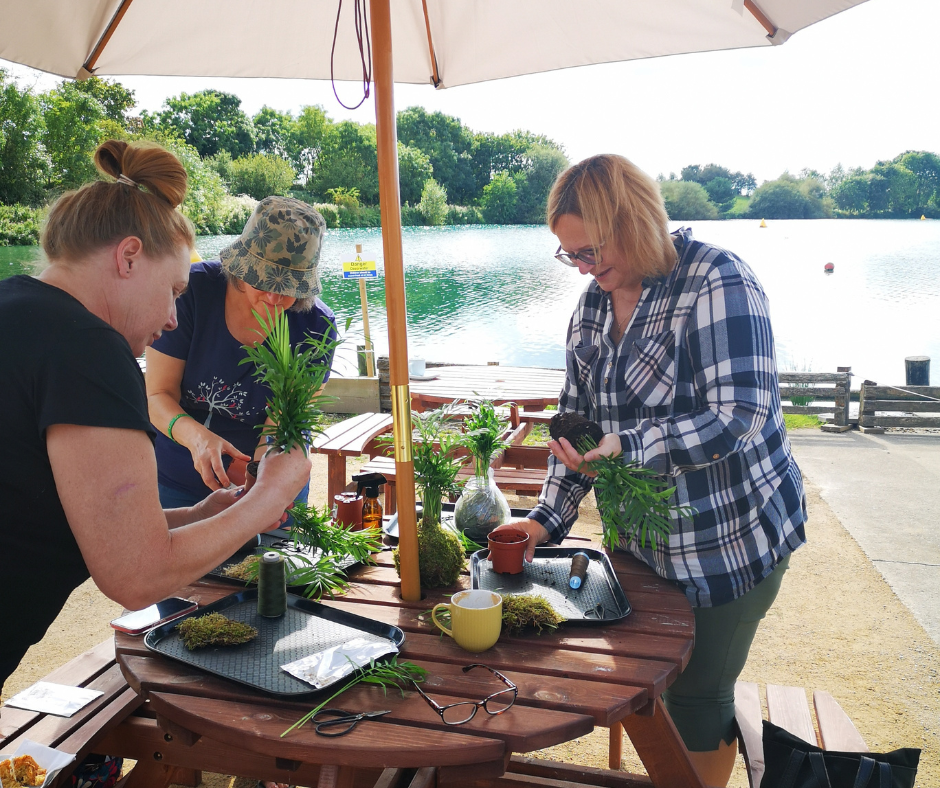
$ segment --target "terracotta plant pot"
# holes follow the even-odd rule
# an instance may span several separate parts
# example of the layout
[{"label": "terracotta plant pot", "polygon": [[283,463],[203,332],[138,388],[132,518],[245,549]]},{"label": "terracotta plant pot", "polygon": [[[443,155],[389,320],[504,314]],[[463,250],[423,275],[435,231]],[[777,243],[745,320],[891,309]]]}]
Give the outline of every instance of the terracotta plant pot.
[{"label": "terracotta plant pot", "polygon": [[529,540],[529,535],[520,529],[502,529],[491,532],[488,536],[489,557],[492,563],[493,572],[507,574],[518,574],[523,571],[525,551]]}]

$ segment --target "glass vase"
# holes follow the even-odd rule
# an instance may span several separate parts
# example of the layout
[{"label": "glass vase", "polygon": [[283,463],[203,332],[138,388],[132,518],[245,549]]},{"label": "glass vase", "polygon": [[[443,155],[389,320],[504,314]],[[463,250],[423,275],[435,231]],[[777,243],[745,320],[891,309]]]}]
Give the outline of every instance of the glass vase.
[{"label": "glass vase", "polygon": [[501,490],[496,486],[493,469],[488,468],[485,475],[477,474],[470,478],[455,506],[454,514],[456,527],[473,541],[485,546],[487,535],[498,526],[507,523],[510,518],[510,510],[508,502]]}]

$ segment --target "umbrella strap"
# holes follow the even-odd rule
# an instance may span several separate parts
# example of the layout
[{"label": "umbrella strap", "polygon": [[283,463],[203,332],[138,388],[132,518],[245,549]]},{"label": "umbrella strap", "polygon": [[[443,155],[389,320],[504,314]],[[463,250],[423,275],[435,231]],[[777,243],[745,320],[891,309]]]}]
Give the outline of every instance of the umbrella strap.
[{"label": "umbrella strap", "polygon": [[331,83],[335,97],[341,106],[349,110],[357,109],[369,98],[372,77],[371,48],[367,14],[364,0],[353,0],[354,8],[354,24],[362,68],[363,96],[361,100],[353,106],[346,105],[337,93],[334,74],[334,61],[339,25],[343,2],[339,0],[331,52]]}]

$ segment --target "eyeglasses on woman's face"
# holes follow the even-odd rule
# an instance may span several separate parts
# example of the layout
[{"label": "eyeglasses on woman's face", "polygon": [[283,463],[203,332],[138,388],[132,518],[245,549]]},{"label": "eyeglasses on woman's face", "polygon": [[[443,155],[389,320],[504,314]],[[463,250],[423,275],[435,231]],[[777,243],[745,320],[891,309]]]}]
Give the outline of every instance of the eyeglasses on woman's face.
[{"label": "eyeglasses on woman's face", "polygon": [[419,693],[440,716],[446,725],[457,725],[469,722],[476,714],[477,708],[482,707],[489,715],[498,715],[512,707],[517,697],[518,689],[514,683],[497,671],[479,663],[466,666],[462,669],[465,673],[475,668],[484,668],[494,674],[508,688],[499,691],[478,702],[465,701],[441,706],[424,692],[418,684],[413,683]]},{"label": "eyeglasses on woman's face", "polygon": [[576,252],[563,252],[561,244],[553,257],[565,265],[571,267],[577,267],[579,263],[591,266],[595,265],[601,261],[601,256],[595,254],[593,247]]}]

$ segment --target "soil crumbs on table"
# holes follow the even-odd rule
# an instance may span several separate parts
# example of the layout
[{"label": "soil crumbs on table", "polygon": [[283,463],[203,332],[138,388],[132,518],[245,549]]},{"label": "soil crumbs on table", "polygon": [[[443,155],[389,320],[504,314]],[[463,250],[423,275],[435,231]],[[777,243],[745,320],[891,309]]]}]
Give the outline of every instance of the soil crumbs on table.
[{"label": "soil crumbs on table", "polygon": [[[763,685],[770,683],[805,687],[810,696],[813,689],[829,690],[853,721],[872,751],[882,752],[906,746],[923,748],[917,785],[940,786],[940,649],[904,607],[827,505],[810,479],[807,484],[810,518],[807,528],[809,543],[794,554],[778,598],[760,627],[742,678]],[[89,580],[72,594],[65,609],[3,687],[4,700],[31,685],[57,667],[113,634],[108,622],[122,613],[120,606],[106,599]],[[608,730],[599,730],[566,744],[527,754],[536,757],[608,768]],[[575,533],[598,539],[600,521],[590,496],[583,502]],[[312,501],[320,506],[326,503],[326,456],[313,454]],[[203,772],[203,784],[209,788],[254,788],[258,781]],[[625,735],[622,770],[642,774],[646,773]],[[748,788],[741,756],[730,784],[734,788]],[[534,500],[510,498],[511,506],[526,507]],[[350,474],[363,463],[350,458]]]}]

